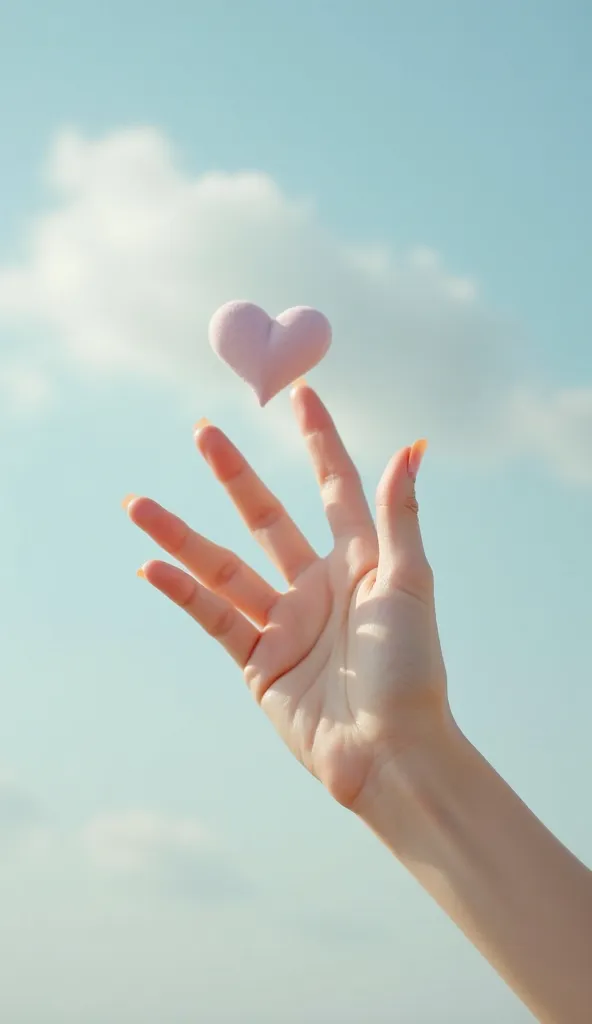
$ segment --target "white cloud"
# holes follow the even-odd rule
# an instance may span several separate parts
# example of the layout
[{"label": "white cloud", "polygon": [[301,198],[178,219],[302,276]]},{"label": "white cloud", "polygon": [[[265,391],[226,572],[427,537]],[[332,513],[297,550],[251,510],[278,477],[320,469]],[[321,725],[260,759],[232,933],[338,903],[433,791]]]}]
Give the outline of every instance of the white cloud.
[{"label": "white cloud", "polygon": [[17,873],[23,868],[30,869],[57,882],[80,877],[81,868],[85,873],[90,868],[95,880],[102,879],[110,885],[120,881],[131,896],[136,889],[141,897],[171,895],[206,905],[240,902],[251,888],[237,860],[211,831],[194,817],[165,814],[149,809],[135,809],[107,814],[98,814],[79,825],[72,822],[59,826],[51,820],[35,798],[9,775],[0,775],[0,877]]},{"label": "white cloud", "polygon": [[516,414],[527,447],[536,452],[553,467],[558,470],[565,479],[579,485],[592,486],[592,387],[563,389],[538,396],[528,392],[517,395]]},{"label": "white cloud", "polygon": [[235,869],[230,867],[223,852],[210,831],[195,819],[167,816],[143,810],[133,810],[118,814],[98,816],[91,820],[82,831],[82,844],[93,866],[108,875],[163,888],[205,900],[218,900],[240,894],[244,884]]},{"label": "white cloud", "polygon": [[[48,160],[47,181],[55,196],[54,204],[30,223],[23,262],[0,270],[0,316],[9,324],[35,326],[88,372],[151,378],[192,400],[195,409],[206,399],[248,404],[251,398],[207,346],[207,323],[216,307],[231,298],[249,298],[274,313],[299,303],[320,307],[334,327],[334,347],[314,375],[350,440],[371,451],[387,435],[390,444],[426,433],[443,452],[480,455],[524,450],[543,458],[562,474],[585,483],[592,472],[592,451],[583,445],[575,472],[560,442],[589,421],[588,400],[569,391],[548,399],[530,386],[517,358],[522,346],[511,328],[499,322],[479,296],[474,281],[449,272],[436,252],[424,246],[398,256],[383,248],[345,246],[324,230],[311,203],[288,198],[268,175],[212,173],[194,177],[179,168],[165,136],[156,129],[123,130],[92,142],[71,130],[57,136]],[[271,404],[266,417],[281,426],[283,406]]]},{"label": "white cloud", "polygon": [[211,845],[211,838],[199,823],[192,819],[170,819],[144,811],[131,811],[123,814],[97,817],[88,824],[84,832],[85,843],[91,856],[99,866],[111,871],[128,873],[141,870],[151,861],[170,854],[195,856]]}]

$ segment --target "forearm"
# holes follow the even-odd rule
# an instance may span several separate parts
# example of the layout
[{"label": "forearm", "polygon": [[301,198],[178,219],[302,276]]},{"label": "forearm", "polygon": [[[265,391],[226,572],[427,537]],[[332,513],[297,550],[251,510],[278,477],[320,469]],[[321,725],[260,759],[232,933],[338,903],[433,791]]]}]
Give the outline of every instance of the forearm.
[{"label": "forearm", "polygon": [[455,922],[543,1024],[589,1024],[592,1019],[592,873],[554,837],[455,727],[428,751],[387,761],[364,799],[359,814]]}]

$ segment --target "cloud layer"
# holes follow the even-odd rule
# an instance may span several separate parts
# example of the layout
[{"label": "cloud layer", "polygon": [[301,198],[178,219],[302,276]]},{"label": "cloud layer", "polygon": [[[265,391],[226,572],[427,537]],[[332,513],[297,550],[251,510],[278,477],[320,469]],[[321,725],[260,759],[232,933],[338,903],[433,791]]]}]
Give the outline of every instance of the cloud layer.
[{"label": "cloud layer", "polygon": [[[498,320],[480,298],[474,282],[450,272],[436,253],[421,247],[404,255],[343,244],[325,231],[311,203],[287,198],[272,179],[262,173],[209,173],[195,178],[178,167],[167,139],[156,129],[121,130],[98,140],[87,140],[73,130],[60,133],[52,145],[46,172],[53,203],[29,224],[22,263],[0,268],[0,320],[6,332],[49,338],[54,349],[88,372],[151,379],[195,401],[202,395],[249,407],[244,390],[207,346],[207,324],[216,307],[232,298],[247,298],[276,313],[291,305],[308,304],[321,308],[333,323],[335,342],[329,355],[314,376],[349,435],[365,446],[382,437],[405,440],[418,433],[428,434],[437,447],[454,455],[535,454],[559,473],[581,483],[592,483],[592,387],[558,394],[533,387],[535,368],[524,366],[524,347],[515,331]],[[46,400],[33,350],[19,352],[19,368],[0,371],[0,385],[22,395],[19,406]],[[282,419],[272,402],[268,416]]]},{"label": "cloud layer", "polygon": [[129,883],[198,900],[203,903],[217,902],[243,895],[244,883],[235,867],[231,867],[212,835],[196,819],[173,817],[144,810],[133,810],[122,813],[95,817],[84,827],[81,834],[83,845],[93,867],[113,878],[119,877]]},{"label": "cloud layer", "polygon": [[103,878],[109,886],[122,880],[128,891],[134,888],[142,895],[177,896],[205,906],[241,900],[250,889],[249,883],[240,870],[237,859],[211,830],[195,817],[163,813],[149,808],[135,808],[98,814],[78,824],[71,822],[60,827],[34,797],[8,774],[0,775],[0,871],[27,864],[59,875],[65,864],[74,875],[85,864],[96,879]]}]

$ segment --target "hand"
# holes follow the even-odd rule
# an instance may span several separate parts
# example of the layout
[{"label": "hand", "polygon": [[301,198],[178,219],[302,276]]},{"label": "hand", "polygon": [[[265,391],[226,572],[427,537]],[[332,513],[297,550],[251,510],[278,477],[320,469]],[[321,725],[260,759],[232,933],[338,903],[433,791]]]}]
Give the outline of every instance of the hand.
[{"label": "hand", "polygon": [[419,526],[414,480],[424,448],[421,442],[396,454],[386,468],[377,491],[375,525],[356,470],[323,403],[312,389],[302,384],[292,391],[294,410],[313,462],[334,543],[331,553],[322,559],[227,437],[210,423],[196,431],[197,446],[257,540],[287,580],[288,590],[281,595],[233,553],[205,539],[152,500],[138,496],[127,503],[129,517],[190,572],[160,561],[149,561],[140,572],[148,581],[179,605],[224,646],[240,666],[250,690],[292,752],[340,803],[354,810],[362,802],[366,787],[384,763],[410,747],[423,745],[450,720],[445,674],[435,616],[432,574],[425,556]]}]

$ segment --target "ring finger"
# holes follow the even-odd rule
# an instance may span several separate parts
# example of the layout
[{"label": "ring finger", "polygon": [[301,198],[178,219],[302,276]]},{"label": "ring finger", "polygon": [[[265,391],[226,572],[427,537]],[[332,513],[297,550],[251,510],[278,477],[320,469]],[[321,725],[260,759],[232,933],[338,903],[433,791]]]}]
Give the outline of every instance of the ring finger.
[{"label": "ring finger", "polygon": [[126,505],[130,519],[153,539],[160,547],[183,565],[209,590],[226,598],[259,625],[266,625],[271,609],[279,598],[278,592],[252,569],[232,552],[208,540],[193,530],[181,519],[168,511],[151,499],[144,497],[135,497],[127,500]]}]

